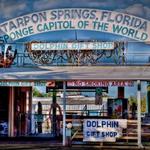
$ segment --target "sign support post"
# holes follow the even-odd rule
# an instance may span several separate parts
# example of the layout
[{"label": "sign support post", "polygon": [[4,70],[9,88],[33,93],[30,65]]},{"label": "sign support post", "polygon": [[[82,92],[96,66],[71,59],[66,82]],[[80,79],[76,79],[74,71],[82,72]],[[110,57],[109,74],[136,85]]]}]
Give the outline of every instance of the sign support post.
[{"label": "sign support post", "polygon": [[14,137],[14,87],[10,87],[9,90],[9,109],[8,124],[8,136],[10,137]]},{"label": "sign support post", "polygon": [[63,81],[63,146],[67,145],[66,144],[66,81]]},{"label": "sign support post", "polygon": [[137,127],[138,139],[138,143],[137,143],[139,148],[143,147],[142,146],[141,139],[141,85],[140,80],[137,80]]}]

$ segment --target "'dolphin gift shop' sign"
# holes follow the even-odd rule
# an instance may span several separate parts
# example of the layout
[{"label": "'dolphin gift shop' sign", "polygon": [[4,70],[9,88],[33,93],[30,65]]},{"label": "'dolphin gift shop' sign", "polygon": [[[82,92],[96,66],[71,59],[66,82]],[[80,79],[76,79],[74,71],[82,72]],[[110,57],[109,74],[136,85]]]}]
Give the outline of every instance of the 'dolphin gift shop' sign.
[{"label": "'dolphin gift shop' sign", "polygon": [[83,133],[84,139],[83,137],[83,141],[103,142],[107,141],[111,142],[115,142],[116,140],[116,138],[118,138],[122,136],[122,130],[123,128],[127,128],[127,120],[125,119],[84,119]]},{"label": "'dolphin gift shop' sign", "polygon": [[113,50],[114,48],[114,43],[112,42],[60,42],[56,43],[57,42],[53,43],[32,43],[31,46],[31,50],[79,50],[77,49],[84,50],[92,50],[90,49],[94,50],[93,49],[97,50],[101,49],[106,50]]},{"label": "'dolphin gift shop' sign", "polygon": [[40,33],[52,31],[69,30],[90,30],[95,31],[106,32],[123,36],[133,39],[145,42],[146,41],[150,41],[150,21],[131,15],[126,14],[112,11],[95,9],[81,8],[68,8],[66,9],[56,9],[37,12],[36,12],[15,18],[7,21],[0,24],[0,30],[1,30],[9,36],[12,40],[16,40],[24,37],[29,36]]}]

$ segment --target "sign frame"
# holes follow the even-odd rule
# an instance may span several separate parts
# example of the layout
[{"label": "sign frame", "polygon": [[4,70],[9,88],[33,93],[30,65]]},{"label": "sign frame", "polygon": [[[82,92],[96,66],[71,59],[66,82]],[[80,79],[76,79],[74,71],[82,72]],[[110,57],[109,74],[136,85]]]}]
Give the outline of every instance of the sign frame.
[{"label": "sign frame", "polygon": [[84,119],[83,130],[83,141],[98,142],[115,142],[116,140],[116,138],[120,138],[122,135],[122,129],[127,128],[127,119]]}]

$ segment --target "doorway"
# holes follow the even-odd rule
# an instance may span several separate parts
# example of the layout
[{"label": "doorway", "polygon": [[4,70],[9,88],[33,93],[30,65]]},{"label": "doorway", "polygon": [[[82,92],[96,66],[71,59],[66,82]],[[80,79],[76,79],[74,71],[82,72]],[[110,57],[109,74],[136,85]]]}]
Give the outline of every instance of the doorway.
[{"label": "doorway", "polygon": [[9,93],[9,88],[7,87],[0,87],[0,136],[8,136],[8,107]]}]

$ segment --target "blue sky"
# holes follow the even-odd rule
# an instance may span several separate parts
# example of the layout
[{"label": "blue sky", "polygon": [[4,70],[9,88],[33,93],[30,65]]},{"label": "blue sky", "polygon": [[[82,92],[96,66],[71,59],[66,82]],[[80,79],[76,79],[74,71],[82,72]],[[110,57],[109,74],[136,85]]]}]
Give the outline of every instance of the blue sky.
[{"label": "blue sky", "polygon": [[[13,18],[35,12],[44,10],[62,8],[93,8],[107,10],[115,11],[129,14],[137,16],[145,19],[150,20],[150,0],[0,0],[0,23],[1,23],[8,20]],[[35,35],[31,37],[27,37],[23,39],[19,40],[20,41],[42,40],[57,41],[75,40],[76,39],[75,32],[76,31],[59,31],[55,32],[51,32],[45,33],[39,35]],[[77,39],[80,40],[96,40],[94,39],[108,41],[128,40],[130,39],[121,36],[115,35],[108,33],[89,31],[77,31]],[[131,46],[131,52],[136,50],[137,52],[141,52],[141,48],[143,49],[142,52],[146,51],[150,48],[149,44],[145,45],[140,43],[140,44],[133,45],[137,47],[132,47],[132,43]]]},{"label": "blue sky", "polygon": [[0,0],[0,22],[22,15],[38,11],[50,9],[61,8],[70,8],[74,7],[74,8],[78,7],[83,8],[93,8],[110,10],[115,11],[123,12],[141,17],[149,20],[150,18],[150,1],[148,0]]}]

